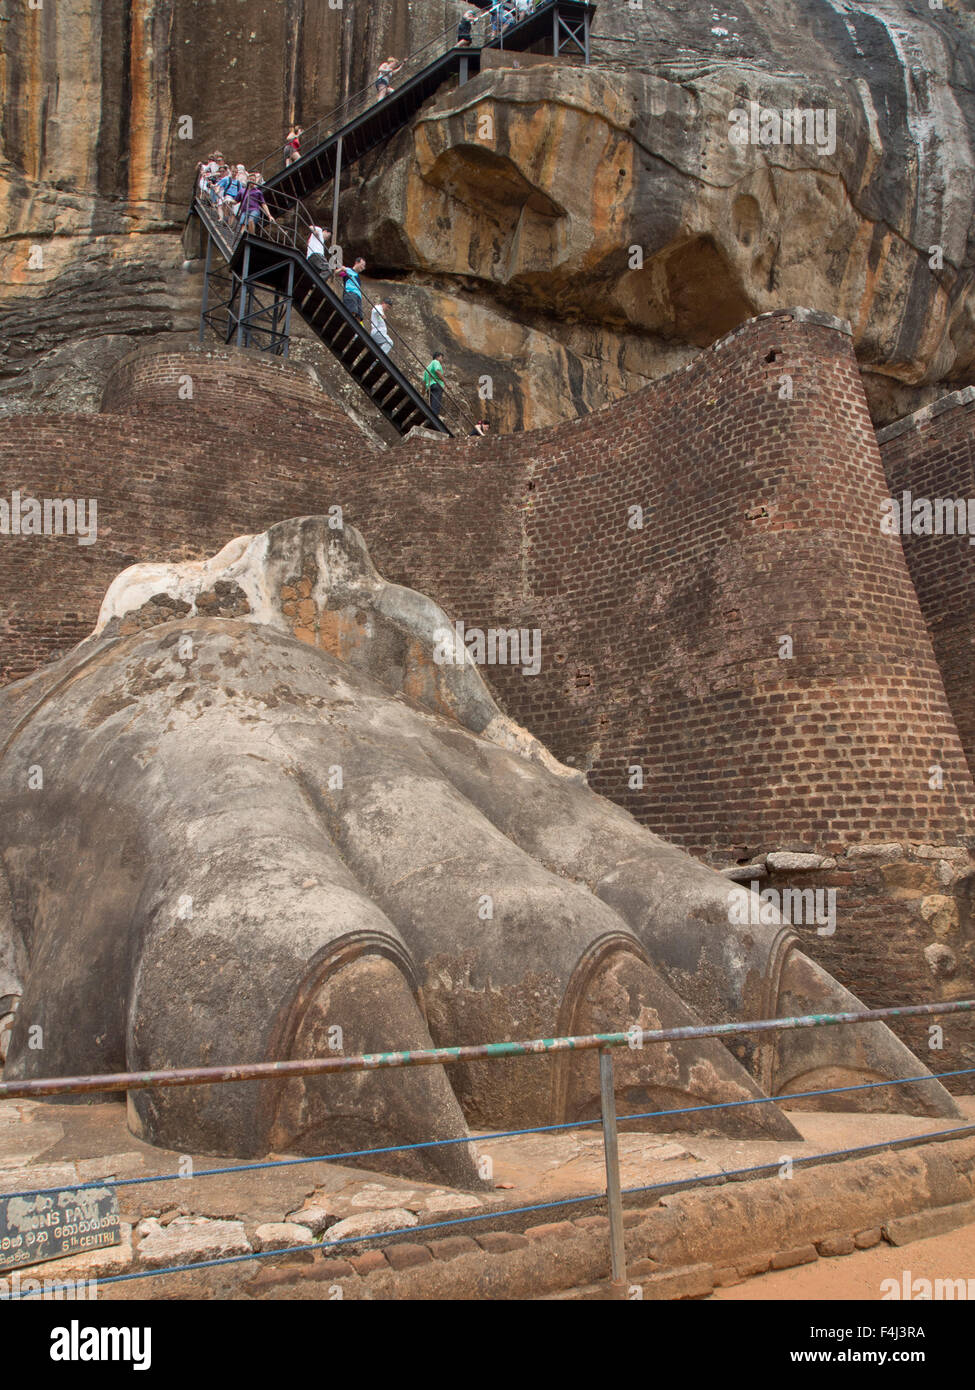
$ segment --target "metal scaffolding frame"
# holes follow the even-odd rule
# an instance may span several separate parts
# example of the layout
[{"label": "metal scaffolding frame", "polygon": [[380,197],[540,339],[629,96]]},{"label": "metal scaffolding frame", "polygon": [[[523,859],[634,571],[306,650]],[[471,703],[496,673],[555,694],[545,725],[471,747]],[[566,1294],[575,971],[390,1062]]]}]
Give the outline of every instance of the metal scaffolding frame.
[{"label": "metal scaffolding frame", "polygon": [[591,60],[590,43],[590,19],[588,9],[577,19],[565,19],[557,5],[553,13],[553,54],[557,56],[563,53],[576,51],[582,53],[585,63],[589,64]]},{"label": "metal scaffolding frame", "polygon": [[[242,270],[239,274],[224,264],[214,270],[212,253],[214,240],[208,233],[203,295],[200,318],[199,341],[203,343],[207,326],[225,343],[256,350],[287,358],[290,350],[290,329],[294,284],[294,261],[289,256],[261,268],[259,276],[250,274],[251,245],[245,243]],[[268,277],[283,273],[286,277],[285,287],[265,283]],[[212,292],[215,285],[219,287],[215,299]]]}]

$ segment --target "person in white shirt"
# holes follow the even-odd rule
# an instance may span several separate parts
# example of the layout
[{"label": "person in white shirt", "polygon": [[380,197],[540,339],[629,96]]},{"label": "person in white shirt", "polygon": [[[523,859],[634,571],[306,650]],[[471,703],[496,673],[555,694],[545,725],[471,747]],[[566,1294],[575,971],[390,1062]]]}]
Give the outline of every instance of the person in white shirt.
[{"label": "person in white shirt", "polygon": [[379,347],[388,355],[394,346],[386,325],[385,312],[388,307],[388,301],[380,300],[374,305],[371,318],[371,335]]},{"label": "person in white shirt", "polygon": [[327,248],[326,244],[330,237],[330,232],[317,225],[311,227],[306,250],[306,257],[311,265],[322,274],[328,274],[328,264],[326,256]]}]

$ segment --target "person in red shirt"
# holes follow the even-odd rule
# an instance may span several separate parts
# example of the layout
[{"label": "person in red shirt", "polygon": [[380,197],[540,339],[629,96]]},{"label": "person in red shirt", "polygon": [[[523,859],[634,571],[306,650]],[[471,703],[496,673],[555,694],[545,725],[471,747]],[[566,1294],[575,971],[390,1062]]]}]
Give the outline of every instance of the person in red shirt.
[{"label": "person in red shirt", "polygon": [[304,129],[299,125],[293,125],[287,135],[284,150],[286,167],[298,161],[300,157],[300,138]]}]

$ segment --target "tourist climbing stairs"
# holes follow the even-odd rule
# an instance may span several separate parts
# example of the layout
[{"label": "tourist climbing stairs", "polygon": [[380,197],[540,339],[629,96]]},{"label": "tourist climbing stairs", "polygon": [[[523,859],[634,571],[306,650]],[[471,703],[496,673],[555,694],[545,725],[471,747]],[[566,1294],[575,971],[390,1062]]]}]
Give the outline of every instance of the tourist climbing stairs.
[{"label": "tourist climbing stairs", "polygon": [[361,320],[344,304],[340,288],[333,288],[334,277],[313,267],[305,252],[312,225],[298,200],[275,195],[275,222],[261,221],[260,230],[232,235],[203,200],[197,200],[196,210],[212,240],[229,264],[229,298],[204,305],[203,319],[226,342],[283,354],[288,340],[290,311],[294,308],[401,436],[418,425],[449,435],[469,431],[474,419],[456,392],[446,392],[438,414],[418,387],[425,363],[393,329],[386,328],[394,345],[387,354],[370,334],[372,303],[363,293]]},{"label": "tourist climbing stairs", "polygon": [[[303,155],[289,165],[282,147],[257,165],[269,214],[245,226],[242,219],[223,220],[219,209],[195,189],[193,208],[207,234],[207,268],[201,326],[208,325],[226,341],[287,355],[292,307],[297,311],[401,436],[419,424],[446,434],[470,431],[475,416],[456,391],[446,391],[436,412],[422,391],[424,361],[392,328],[386,327],[394,346],[386,353],[370,333],[372,304],[362,295],[362,320],[345,305],[336,266],[316,269],[306,256],[314,222],[302,202],[330,182],[333,186],[333,229],[336,223],[342,171],[406,126],[443,83],[455,75],[462,84],[481,69],[483,51],[493,48],[580,54],[588,63],[590,21],[596,7],[581,0],[521,0],[486,8],[474,0],[482,15],[472,22],[471,46],[458,46],[456,25],[413,54],[391,78],[392,90],[380,100],[374,85],[352,97],[302,134]],[[227,297],[211,300],[213,249],[227,266]]]},{"label": "tourist climbing stairs", "polygon": [[448,80],[456,76],[462,84],[480,71],[483,49],[537,50],[545,46],[559,54],[575,53],[589,62],[589,26],[596,7],[581,0],[544,0],[520,13],[514,1],[487,9],[472,25],[472,45],[466,48],[458,46],[456,24],[409,57],[391,79],[391,92],[380,100],[373,84],[349,99],[302,133],[303,155],[288,167],[281,146],[257,166],[267,185],[295,197],[307,197],[342,175],[341,171],[408,125],[422,105]]}]

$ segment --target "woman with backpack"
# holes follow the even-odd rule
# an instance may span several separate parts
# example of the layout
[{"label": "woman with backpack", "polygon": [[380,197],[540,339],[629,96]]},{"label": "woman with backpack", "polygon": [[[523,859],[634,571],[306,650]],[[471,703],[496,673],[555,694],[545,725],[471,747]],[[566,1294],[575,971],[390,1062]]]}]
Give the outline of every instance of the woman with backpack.
[{"label": "woman with backpack", "polygon": [[230,169],[218,182],[216,186],[219,197],[217,212],[218,218],[223,224],[230,220],[230,211],[235,205],[244,185],[236,170]]}]

